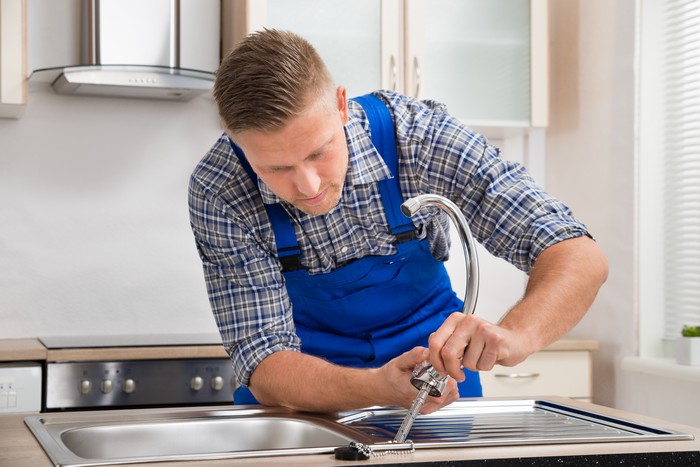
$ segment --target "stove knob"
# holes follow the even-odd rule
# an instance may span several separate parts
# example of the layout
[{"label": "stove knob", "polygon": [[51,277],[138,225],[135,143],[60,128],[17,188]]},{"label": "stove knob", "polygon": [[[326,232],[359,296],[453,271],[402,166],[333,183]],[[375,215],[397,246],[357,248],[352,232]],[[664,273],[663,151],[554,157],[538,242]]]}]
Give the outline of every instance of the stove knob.
[{"label": "stove knob", "polygon": [[100,389],[102,393],[107,394],[111,393],[113,389],[113,384],[112,380],[106,379],[102,381],[100,385]]},{"label": "stove knob", "polygon": [[79,392],[84,395],[85,395],[89,394],[92,388],[91,382],[88,380],[81,380],[79,384]]},{"label": "stove knob", "polygon": [[190,388],[195,391],[198,391],[202,389],[204,385],[204,380],[199,376],[194,376],[190,381]]},{"label": "stove knob", "polygon": [[224,385],[224,381],[223,377],[219,376],[214,376],[211,380],[211,386],[213,390],[218,391],[222,389]]},{"label": "stove knob", "polygon": [[123,381],[122,385],[122,389],[124,393],[130,394],[134,392],[136,388],[136,384],[134,380],[130,378]]}]

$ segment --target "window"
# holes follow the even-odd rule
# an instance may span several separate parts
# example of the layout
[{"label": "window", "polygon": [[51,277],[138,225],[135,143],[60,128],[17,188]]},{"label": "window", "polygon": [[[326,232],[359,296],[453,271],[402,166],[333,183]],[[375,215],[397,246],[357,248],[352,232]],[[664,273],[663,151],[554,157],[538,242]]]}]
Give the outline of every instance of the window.
[{"label": "window", "polygon": [[640,103],[639,132],[639,190],[640,328],[642,356],[669,356],[669,343],[679,336],[683,324],[700,324],[700,3],[695,0],[664,0],[651,2],[641,2],[639,61],[640,65],[639,86]]}]

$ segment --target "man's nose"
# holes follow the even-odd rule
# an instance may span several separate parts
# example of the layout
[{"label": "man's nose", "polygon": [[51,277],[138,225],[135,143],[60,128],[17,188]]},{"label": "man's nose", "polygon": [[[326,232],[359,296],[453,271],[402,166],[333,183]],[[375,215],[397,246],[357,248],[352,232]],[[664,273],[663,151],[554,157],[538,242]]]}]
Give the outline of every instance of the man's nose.
[{"label": "man's nose", "polygon": [[305,196],[312,197],[317,195],[320,187],[321,182],[319,174],[311,167],[303,167],[295,172],[295,179],[294,181],[299,192]]}]

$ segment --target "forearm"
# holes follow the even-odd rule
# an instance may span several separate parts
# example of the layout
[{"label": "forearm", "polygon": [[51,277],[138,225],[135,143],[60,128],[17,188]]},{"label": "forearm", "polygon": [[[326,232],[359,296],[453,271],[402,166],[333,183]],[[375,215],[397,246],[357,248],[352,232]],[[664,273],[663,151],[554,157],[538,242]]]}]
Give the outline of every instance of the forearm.
[{"label": "forearm", "polygon": [[587,237],[581,237],[560,242],[548,248],[540,254],[531,272],[523,299],[508,312],[498,325],[485,321],[478,316],[453,313],[429,339],[430,361],[439,372],[446,373],[461,381],[463,377],[462,367],[472,370],[489,371],[496,365],[513,366],[558,339],[579,322],[592,303],[600,287],[607,277],[607,261],[595,242]]},{"label": "forearm", "polygon": [[[359,369],[338,366],[318,358],[292,351],[283,351],[272,354],[263,360],[254,371],[250,380],[250,389],[254,396],[263,404],[289,407],[296,410],[330,412],[358,409],[376,405],[410,407],[418,392],[409,380],[416,365],[427,360],[429,355],[428,349],[417,346],[393,359],[379,368]],[[420,413],[430,413],[456,400],[459,396],[458,388],[454,380],[449,380],[447,387],[441,397],[429,397]]]},{"label": "forearm", "polygon": [[389,402],[382,393],[383,384],[379,381],[381,369],[359,369],[342,367],[312,356],[292,351],[281,351],[267,357],[257,367],[250,379],[250,389],[259,402],[265,405],[285,406],[293,409],[326,412],[356,409]]},{"label": "forearm", "polygon": [[504,364],[514,364],[513,359],[520,360],[528,355],[545,347],[558,339],[575,326],[583,317],[593,302],[601,285],[606,281],[608,268],[606,259],[596,242],[587,237],[580,237],[563,241],[552,246],[541,253],[533,266],[523,298],[517,305],[512,308],[499,324],[503,328],[516,332],[521,338],[521,349],[499,363]]}]

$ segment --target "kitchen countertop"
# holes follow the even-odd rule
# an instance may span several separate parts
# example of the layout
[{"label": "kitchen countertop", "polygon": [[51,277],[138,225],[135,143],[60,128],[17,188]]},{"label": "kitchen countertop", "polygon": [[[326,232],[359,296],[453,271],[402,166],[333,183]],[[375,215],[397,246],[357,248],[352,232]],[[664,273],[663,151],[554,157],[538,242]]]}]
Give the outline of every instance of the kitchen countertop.
[{"label": "kitchen countertop", "polygon": [[[200,461],[130,464],[142,467],[187,467],[252,466],[271,465],[294,466],[406,465],[467,466],[473,465],[486,466],[504,465],[503,459],[508,459],[507,465],[525,466],[570,465],[683,465],[700,465],[700,428],[672,423],[619,410],[560,397],[547,396],[546,399],[574,407],[657,427],[694,434],[695,440],[566,444],[429,449],[421,449],[410,455],[391,455],[366,461],[337,461],[332,454]],[[0,416],[0,467],[51,467],[51,462],[24,423],[25,414]],[[53,413],[50,415],[72,417],[73,413]],[[167,411],[176,409],[142,409]]]},{"label": "kitchen countertop", "polygon": [[42,361],[47,359],[47,350],[37,339],[25,338],[21,339],[0,339],[0,362],[5,361],[5,362],[32,361]]},{"label": "kitchen countertop", "polygon": [[144,346],[84,348],[48,349],[37,339],[28,338],[26,339],[0,339],[0,361],[12,362],[25,361],[46,361],[50,362],[71,361],[92,361],[131,360],[193,358],[229,358],[222,345],[196,345]]}]

